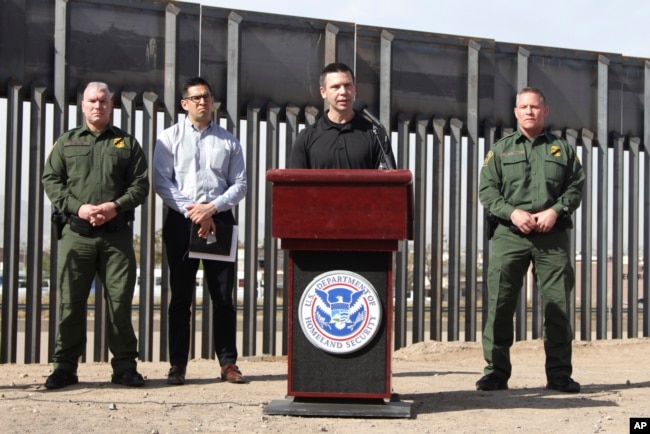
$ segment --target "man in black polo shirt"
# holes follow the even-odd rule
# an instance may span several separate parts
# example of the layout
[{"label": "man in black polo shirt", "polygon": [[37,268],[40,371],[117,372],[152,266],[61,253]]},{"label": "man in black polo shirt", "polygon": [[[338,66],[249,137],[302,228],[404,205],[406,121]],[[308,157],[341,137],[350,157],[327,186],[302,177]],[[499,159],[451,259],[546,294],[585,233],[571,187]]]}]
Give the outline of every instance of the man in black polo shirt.
[{"label": "man in black polo shirt", "polygon": [[[301,169],[376,169],[381,167],[395,167],[394,158],[389,146],[385,156],[371,123],[360,115],[356,115],[353,106],[356,95],[356,86],[353,72],[347,65],[340,63],[331,63],[324,68],[320,76],[320,91],[322,98],[327,101],[329,108],[316,123],[307,127],[300,132],[293,147],[289,167]],[[385,164],[384,158],[390,159],[393,165]]]}]

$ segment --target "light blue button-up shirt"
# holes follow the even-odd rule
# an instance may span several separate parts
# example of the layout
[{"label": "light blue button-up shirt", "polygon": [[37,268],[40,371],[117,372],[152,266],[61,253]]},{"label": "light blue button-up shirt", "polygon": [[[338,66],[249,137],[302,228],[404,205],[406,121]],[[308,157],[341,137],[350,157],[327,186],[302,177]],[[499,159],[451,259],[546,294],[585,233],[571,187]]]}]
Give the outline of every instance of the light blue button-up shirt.
[{"label": "light blue button-up shirt", "polygon": [[187,217],[188,213],[186,205],[211,202],[219,212],[226,211],[234,207],[245,197],[247,190],[247,180],[245,162],[241,146],[237,138],[220,126],[213,122],[201,132],[187,118],[163,131],[158,138],[154,152],[153,179],[154,189],[165,205]]}]

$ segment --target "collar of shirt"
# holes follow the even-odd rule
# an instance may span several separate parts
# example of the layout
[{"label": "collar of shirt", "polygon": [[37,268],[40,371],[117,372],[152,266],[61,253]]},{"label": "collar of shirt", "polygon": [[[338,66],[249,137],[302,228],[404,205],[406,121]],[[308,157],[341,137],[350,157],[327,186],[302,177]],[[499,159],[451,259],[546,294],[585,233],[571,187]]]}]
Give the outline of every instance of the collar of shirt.
[{"label": "collar of shirt", "polygon": [[116,129],[112,124],[110,124],[102,131],[98,133],[99,132],[94,132],[90,130],[85,122],[84,122],[82,126],[81,127],[81,134],[88,134],[92,135],[96,137],[99,137],[107,132],[112,132],[110,133],[114,136],[120,135]]},{"label": "collar of shirt", "polygon": [[330,129],[336,129],[340,132],[357,129],[362,125],[358,122],[363,118],[355,114],[354,118],[353,118],[348,122],[340,124],[331,121],[327,114],[329,110],[327,110],[320,119],[318,123],[318,127],[324,131]]},{"label": "collar of shirt", "polygon": [[204,133],[209,131],[213,128],[215,124],[212,118],[209,122],[209,123],[205,129],[201,131],[189,120],[189,117],[185,117],[185,121],[186,127],[191,129],[195,132],[200,133]]},{"label": "collar of shirt", "polygon": [[533,144],[549,143],[553,141],[555,137],[545,130],[541,132],[538,136],[533,139],[530,139],[519,130],[517,130],[516,134],[515,143],[522,143],[529,142]]}]

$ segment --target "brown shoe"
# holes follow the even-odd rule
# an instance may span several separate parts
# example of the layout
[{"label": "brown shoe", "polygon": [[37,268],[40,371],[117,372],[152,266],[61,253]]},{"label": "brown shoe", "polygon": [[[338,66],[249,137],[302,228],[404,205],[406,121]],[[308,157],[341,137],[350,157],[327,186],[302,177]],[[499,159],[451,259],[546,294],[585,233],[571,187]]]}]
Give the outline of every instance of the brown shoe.
[{"label": "brown shoe", "polygon": [[234,363],[230,363],[223,366],[221,370],[221,380],[226,381],[232,383],[245,383],[246,381],[243,376],[238,367]]}]

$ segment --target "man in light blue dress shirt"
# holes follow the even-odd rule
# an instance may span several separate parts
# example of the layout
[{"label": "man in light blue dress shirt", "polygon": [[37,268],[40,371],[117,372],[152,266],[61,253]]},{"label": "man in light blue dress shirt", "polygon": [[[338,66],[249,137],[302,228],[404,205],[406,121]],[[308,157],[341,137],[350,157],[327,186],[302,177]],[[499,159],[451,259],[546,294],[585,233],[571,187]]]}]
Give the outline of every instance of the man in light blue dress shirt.
[{"label": "man in light blue dress shirt", "polygon": [[[170,271],[171,300],[169,307],[169,342],[171,367],[167,379],[167,384],[184,385],[190,345],[190,320],[197,272],[201,259],[188,258],[190,231],[193,223],[199,226],[198,235],[205,238],[210,234],[216,234],[216,224],[236,225],[232,209],[245,197],[247,189],[247,176],[242,148],[237,138],[213,121],[214,95],[209,82],[200,76],[187,79],[183,86],[181,104],[187,115],[185,119],[162,132],[157,141],[154,154],[153,175],[154,188],[169,210],[163,226],[163,235]],[[231,295],[236,277],[234,262],[203,260],[204,275],[213,305],[213,332],[215,351],[221,367],[221,380],[233,383],[244,383],[245,379],[236,364],[238,354],[236,346],[236,312]]]}]

